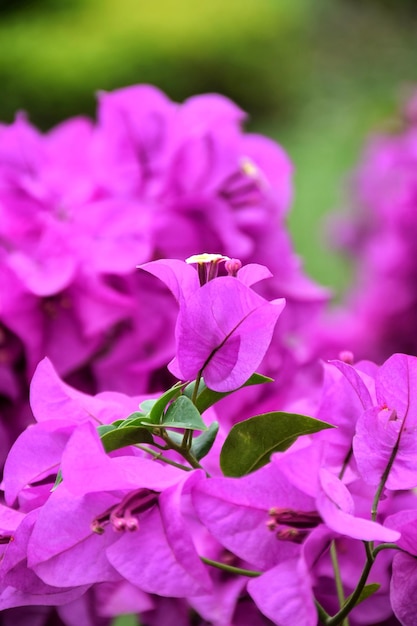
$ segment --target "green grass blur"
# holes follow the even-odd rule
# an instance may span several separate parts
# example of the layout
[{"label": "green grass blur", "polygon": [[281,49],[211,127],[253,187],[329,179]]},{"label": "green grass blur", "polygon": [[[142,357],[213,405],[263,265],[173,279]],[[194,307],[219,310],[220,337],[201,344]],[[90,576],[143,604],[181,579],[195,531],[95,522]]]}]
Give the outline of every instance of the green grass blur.
[{"label": "green grass blur", "polygon": [[11,122],[16,110],[26,110],[34,123],[45,130],[68,116],[82,114],[95,115],[95,92],[143,82],[155,84],[178,102],[195,93],[217,91],[231,97],[250,114],[249,129],[270,134],[287,149],[295,164],[295,201],[289,223],[298,253],[304,258],[307,271],[317,280],[340,291],[348,282],[349,271],[344,262],[329,251],[325,242],[323,220],[330,210],[345,205],[347,176],[359,156],[367,134],[386,128],[406,87],[417,82],[417,2],[413,0],[221,0],[198,2],[190,0],[156,0],[152,3],[141,0],[0,0],[0,120]]},{"label": "green grass blur", "polygon": [[[226,3],[220,0],[198,3],[187,0],[158,0],[152,3],[139,0],[34,0],[26,2],[17,10],[20,3],[13,4],[0,15],[0,76],[2,88],[1,114],[3,119],[11,119],[17,108],[27,109],[34,122],[46,127],[66,116],[84,111],[94,113],[94,92],[99,89],[112,89],[133,82],[152,82],[166,91],[172,98],[180,100],[195,93],[211,90],[231,95],[252,111],[261,112],[287,106],[291,100],[296,59],[289,66],[286,62],[297,39],[302,43],[302,25],[308,18],[308,0],[230,0]],[[278,66],[281,86],[277,89],[270,85]]]},{"label": "green grass blur", "polygon": [[137,617],[136,616],[132,614],[133,615],[124,615],[117,618],[113,621],[112,626],[140,626],[140,624]]}]

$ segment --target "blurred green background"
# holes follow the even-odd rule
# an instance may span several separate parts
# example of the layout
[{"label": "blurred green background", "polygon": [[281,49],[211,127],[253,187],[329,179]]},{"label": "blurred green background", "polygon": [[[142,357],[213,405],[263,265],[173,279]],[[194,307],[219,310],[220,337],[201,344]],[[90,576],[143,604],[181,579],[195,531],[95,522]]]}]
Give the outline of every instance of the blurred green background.
[{"label": "blurred green background", "polygon": [[317,280],[340,291],[348,280],[348,267],[326,248],[322,218],[332,209],[344,206],[347,175],[359,156],[367,134],[389,128],[392,124],[398,104],[417,82],[417,0],[207,0],[153,0],[0,0],[0,120],[11,123],[17,110],[26,110],[33,123],[46,129],[69,116],[85,113],[93,116],[95,111],[94,93],[100,89],[108,90],[134,83],[149,82],[163,89],[171,98],[180,101],[193,94],[216,91],[231,97],[251,115],[248,128],[274,137],[286,148],[295,164],[295,200],[289,223],[298,253],[304,258],[307,271]]}]

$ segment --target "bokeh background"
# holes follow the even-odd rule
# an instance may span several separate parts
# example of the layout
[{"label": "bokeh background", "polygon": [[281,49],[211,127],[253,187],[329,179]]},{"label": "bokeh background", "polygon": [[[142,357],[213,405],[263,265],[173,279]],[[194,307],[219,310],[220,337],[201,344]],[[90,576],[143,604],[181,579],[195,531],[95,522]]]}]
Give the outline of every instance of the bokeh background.
[{"label": "bokeh background", "polygon": [[46,130],[67,117],[82,114],[95,116],[95,92],[145,82],[161,87],[173,100],[181,101],[195,93],[220,92],[235,100],[249,115],[248,130],[262,132],[278,140],[288,151],[295,165],[295,200],[289,223],[297,251],[304,259],[307,272],[323,284],[333,286],[337,294],[348,283],[349,267],[329,250],[326,240],[325,215],[346,203],[349,173],[359,157],[367,135],[395,126],[398,106],[417,83],[417,2],[413,0],[215,0],[48,0],[0,0],[0,121],[11,122],[17,110],[25,110],[34,124]]}]

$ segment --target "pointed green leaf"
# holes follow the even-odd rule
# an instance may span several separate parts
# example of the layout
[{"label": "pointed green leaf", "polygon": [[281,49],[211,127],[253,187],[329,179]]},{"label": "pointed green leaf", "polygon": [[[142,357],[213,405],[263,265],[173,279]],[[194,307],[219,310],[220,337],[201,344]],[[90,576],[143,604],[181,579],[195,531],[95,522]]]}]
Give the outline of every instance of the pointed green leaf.
[{"label": "pointed green leaf", "polygon": [[[378,591],[381,586],[379,583],[372,583],[367,585],[363,588],[363,589],[355,605],[356,606],[372,595]],[[347,597],[344,604],[345,604],[350,600],[352,593],[351,595]]]},{"label": "pointed green leaf", "polygon": [[176,397],[180,394],[184,383],[176,383],[173,387],[168,390],[161,396],[155,401],[150,411],[148,416],[150,421],[155,424],[159,424],[164,411],[169,403]]},{"label": "pointed green leaf", "polygon": [[147,427],[150,426],[155,427],[155,424],[154,424],[150,421],[148,417],[143,417],[139,413],[137,418],[126,420],[117,428],[123,428],[136,426],[140,426],[142,425]]},{"label": "pointed green leaf", "polygon": [[152,444],[153,440],[152,436],[146,428],[139,426],[126,426],[111,430],[110,430],[101,435],[101,439],[106,452],[108,452],[128,446],[140,443],[145,443]]},{"label": "pointed green leaf", "polygon": [[61,469],[59,469],[59,470],[56,477],[55,482],[52,488],[51,489],[51,493],[56,490],[59,485],[60,484],[64,481],[63,480]]},{"label": "pointed green leaf", "polygon": [[250,418],[233,426],[223,446],[220,457],[220,463],[223,473],[227,476],[239,477],[250,473],[268,463],[272,453],[286,450],[300,435],[309,434],[333,427],[331,424],[303,415],[280,412],[271,412]]},{"label": "pointed green leaf", "polygon": [[[205,384],[201,386],[196,402],[196,406],[200,413],[202,413],[221,399],[245,387],[255,385],[273,382],[273,379],[270,378],[257,373],[254,373],[242,386],[235,390],[230,392],[217,392],[208,388]],[[187,386],[191,387],[196,381]]]},{"label": "pointed green leaf", "polygon": [[128,416],[126,419],[122,420],[117,420],[119,421],[112,423],[114,424],[118,427],[123,426],[130,424],[134,421],[136,422],[139,418],[142,419],[148,419],[148,415],[149,414],[138,411],[136,411]]},{"label": "pointed green leaf", "polygon": [[212,447],[218,432],[219,428],[219,422],[214,422],[210,424],[207,430],[200,435],[194,438],[192,444],[191,451],[194,457],[199,461],[206,456]]},{"label": "pointed green leaf", "polygon": [[181,393],[181,388],[183,387],[183,383],[176,383],[173,387],[168,390],[158,398],[148,399],[141,402],[139,406],[140,410],[132,413],[126,419],[122,421],[123,426],[129,422],[135,421],[137,423],[139,417],[144,423],[151,424],[159,424],[163,413],[170,401]]},{"label": "pointed green leaf", "polygon": [[200,414],[192,402],[187,396],[181,395],[168,408],[162,419],[161,426],[168,428],[178,428],[196,430],[208,430],[201,418]]},{"label": "pointed green leaf", "polygon": [[149,414],[149,413],[155,404],[158,400],[159,399],[149,399],[145,400],[139,404],[139,407],[142,413],[146,414],[145,415]]},{"label": "pointed green leaf", "polygon": [[110,431],[114,430],[118,427],[113,424],[104,424],[97,427],[98,435],[99,433],[100,437],[106,433]]}]

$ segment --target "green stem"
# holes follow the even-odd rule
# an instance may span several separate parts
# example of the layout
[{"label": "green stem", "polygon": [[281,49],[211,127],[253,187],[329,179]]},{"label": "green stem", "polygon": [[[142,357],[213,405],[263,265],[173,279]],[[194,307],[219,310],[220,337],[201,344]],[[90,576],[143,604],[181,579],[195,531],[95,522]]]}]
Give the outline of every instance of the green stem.
[{"label": "green stem", "polygon": [[234,574],[241,575],[249,577],[258,577],[263,573],[257,571],[249,570],[233,566],[200,556],[201,561],[208,565],[227,572]]},{"label": "green stem", "polygon": [[396,544],[394,543],[382,543],[377,546],[373,551],[373,558],[375,559],[378,553],[386,549],[392,549],[406,553],[408,552]]},{"label": "green stem", "polygon": [[353,450],[352,446],[351,446],[349,451],[346,456],[344,460],[343,465],[338,477],[341,481],[347,468],[351,458],[353,454]]},{"label": "green stem", "polygon": [[202,469],[205,471],[203,467],[191,453],[190,451],[186,450],[178,450],[182,455],[186,461],[190,464],[192,468],[197,469]]},{"label": "green stem", "polygon": [[331,617],[329,616],[324,618],[319,614],[322,620],[326,626],[337,626],[344,623],[343,621],[355,606],[365,586],[371,569],[379,552],[386,549],[394,549],[403,551],[400,547],[393,543],[384,543],[379,545],[371,552],[370,547],[373,542],[364,542],[367,556],[367,559],[357,586],[347,602],[338,613]]},{"label": "green stem", "polygon": [[365,564],[357,586],[347,602],[344,605],[336,614],[325,621],[326,626],[337,626],[343,623],[343,621],[353,609],[359,599],[365,585],[375,559],[367,557],[367,559]]},{"label": "green stem", "polygon": [[182,441],[181,446],[182,449],[187,449],[189,448],[188,443],[188,436],[189,432],[190,431],[186,430],[184,432]]},{"label": "green stem", "polygon": [[329,615],[317,600],[315,599],[314,601],[320,621],[324,623],[325,624],[327,624],[327,622],[330,617]]},{"label": "green stem", "polygon": [[387,480],[398,451],[403,428],[405,421],[405,417],[400,429],[396,442],[392,450],[389,460],[382,476],[375,495],[374,499],[372,503],[371,516],[372,520],[375,521],[377,516],[377,511],[380,499]]},{"label": "green stem", "polygon": [[137,447],[153,456],[154,458],[162,461],[167,464],[171,465],[185,471],[191,471],[192,468],[181,464],[174,461],[162,455],[162,453],[155,451],[148,447],[141,444],[136,444],[136,448]]},{"label": "green stem", "polygon": [[199,387],[202,376],[202,370],[200,370],[196,378],[191,400],[196,407],[196,402],[197,400]]},{"label": "green stem", "polygon": [[[330,552],[331,560],[334,572],[339,607],[342,608],[345,603],[345,598],[342,580],[339,566],[335,541],[333,540],[330,546]],[[348,618],[344,618],[342,626],[349,626]]]},{"label": "green stem", "polygon": [[192,454],[189,449],[186,448],[181,445],[176,444],[169,436],[167,432],[163,429],[161,429],[161,436],[165,442],[169,447],[171,449],[177,452],[190,464],[192,468],[197,469],[204,469],[197,460]]},{"label": "green stem", "polygon": [[191,449],[193,441],[193,435],[194,431],[192,430],[187,430],[186,432],[188,433],[186,439],[186,447],[188,451]]},{"label": "green stem", "polygon": [[364,543],[366,554],[368,560],[372,560],[374,558],[373,551],[373,543],[375,542],[368,541],[370,542],[364,541]]}]

